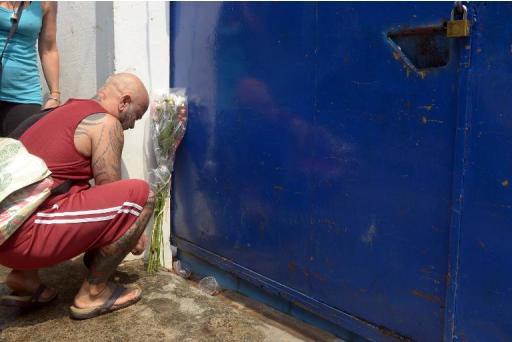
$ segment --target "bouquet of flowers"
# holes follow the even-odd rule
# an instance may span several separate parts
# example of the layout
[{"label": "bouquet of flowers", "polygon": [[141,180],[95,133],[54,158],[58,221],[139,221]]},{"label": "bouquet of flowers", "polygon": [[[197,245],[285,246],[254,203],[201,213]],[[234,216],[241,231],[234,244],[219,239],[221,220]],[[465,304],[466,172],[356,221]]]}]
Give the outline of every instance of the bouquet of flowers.
[{"label": "bouquet of flowers", "polygon": [[159,269],[162,264],[162,260],[164,251],[163,247],[164,243],[163,238],[163,226],[166,202],[170,196],[171,186],[171,179],[176,151],[185,134],[187,119],[187,100],[184,89],[170,89],[169,93],[163,95],[152,101],[150,110],[151,120],[151,137],[154,155],[156,160],[156,168],[152,169],[150,173],[150,181],[152,189],[155,195],[155,200],[154,219],[148,261],[148,272],[153,273]]}]

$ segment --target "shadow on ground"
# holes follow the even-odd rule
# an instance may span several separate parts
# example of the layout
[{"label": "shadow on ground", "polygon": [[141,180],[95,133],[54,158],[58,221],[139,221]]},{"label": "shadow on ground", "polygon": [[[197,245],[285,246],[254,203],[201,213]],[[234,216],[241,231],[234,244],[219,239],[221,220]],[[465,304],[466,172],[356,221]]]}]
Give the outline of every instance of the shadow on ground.
[{"label": "shadow on ground", "polygon": [[[240,295],[230,292],[214,297],[204,294],[196,288],[196,284],[169,273],[162,273],[152,276],[146,274],[141,261],[128,262],[121,266],[114,276],[114,280],[123,284],[138,283],[143,289],[143,297],[139,303],[118,312],[83,321],[72,321],[68,315],[68,309],[85,273],[81,260],[75,260],[42,271],[42,277],[46,284],[56,288],[59,292],[58,300],[48,306],[27,312],[22,312],[15,308],[0,307],[0,341],[129,341],[136,340],[159,341],[328,341],[341,341],[333,336]],[[0,266],[0,295],[8,292],[3,283],[8,270]]]}]

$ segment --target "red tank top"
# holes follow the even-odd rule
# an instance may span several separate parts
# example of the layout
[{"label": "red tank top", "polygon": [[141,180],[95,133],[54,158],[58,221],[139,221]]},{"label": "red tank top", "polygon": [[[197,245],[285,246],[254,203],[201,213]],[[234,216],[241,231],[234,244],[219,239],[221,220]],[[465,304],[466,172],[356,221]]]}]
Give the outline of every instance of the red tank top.
[{"label": "red tank top", "polygon": [[29,152],[43,159],[47,165],[57,185],[68,179],[73,180],[73,186],[69,193],[74,193],[85,187],[89,187],[89,180],[93,178],[90,159],[80,154],[76,149],[74,143],[74,133],[79,123],[88,116],[95,113],[106,113],[106,110],[94,100],[76,99],[70,99],[63,105],[54,110],[45,116],[28,129],[21,137],[20,139]]}]

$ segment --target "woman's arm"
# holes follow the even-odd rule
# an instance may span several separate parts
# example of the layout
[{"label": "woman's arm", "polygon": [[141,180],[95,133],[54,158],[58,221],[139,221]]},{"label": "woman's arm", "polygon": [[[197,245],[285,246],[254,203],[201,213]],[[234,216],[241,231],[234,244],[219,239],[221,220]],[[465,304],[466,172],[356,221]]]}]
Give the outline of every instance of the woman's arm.
[{"label": "woman's arm", "polygon": [[42,22],[42,27],[39,35],[38,48],[43,73],[50,92],[50,97],[47,102],[43,105],[43,109],[55,107],[60,104],[59,71],[59,54],[57,46],[56,37],[57,2],[49,2],[46,1],[41,3],[43,15]]}]

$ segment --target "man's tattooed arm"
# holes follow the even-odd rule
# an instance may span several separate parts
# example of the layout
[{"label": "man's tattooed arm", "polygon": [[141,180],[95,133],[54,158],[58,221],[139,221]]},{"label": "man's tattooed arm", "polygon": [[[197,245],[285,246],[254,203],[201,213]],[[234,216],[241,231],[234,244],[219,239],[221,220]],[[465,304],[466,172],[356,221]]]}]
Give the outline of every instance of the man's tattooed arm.
[{"label": "man's tattooed arm", "polygon": [[104,184],[116,181],[121,179],[121,157],[124,141],[123,129],[120,123],[115,117],[105,114],[95,114],[88,117],[81,122],[75,131],[75,144],[81,153],[91,158],[91,165],[96,185]]},{"label": "man's tattooed arm", "polygon": [[123,130],[119,121],[115,118],[109,115],[106,115],[100,130],[96,130],[92,137],[91,162],[95,183],[97,185],[104,184],[120,180],[121,178],[121,157],[124,140]]}]

